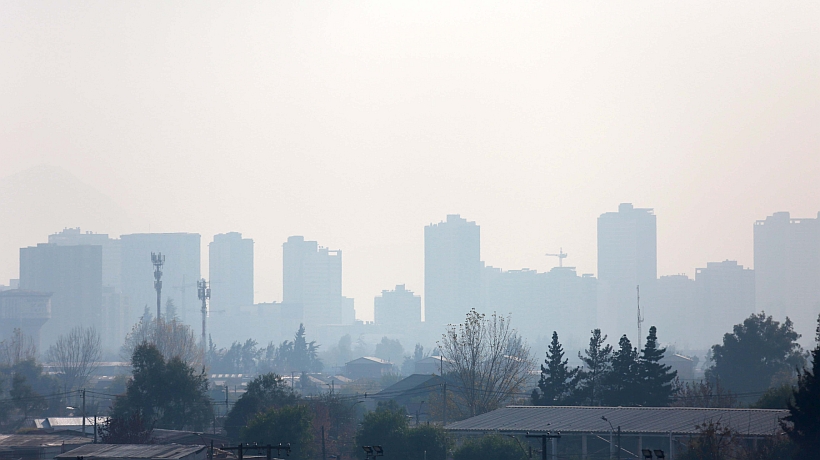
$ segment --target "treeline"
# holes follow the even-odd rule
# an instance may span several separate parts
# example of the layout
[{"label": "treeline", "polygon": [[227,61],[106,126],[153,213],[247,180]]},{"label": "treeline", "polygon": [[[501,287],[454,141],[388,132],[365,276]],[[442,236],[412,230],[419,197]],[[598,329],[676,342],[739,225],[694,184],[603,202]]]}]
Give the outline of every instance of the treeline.
[{"label": "treeline", "polygon": [[313,373],[322,372],[323,364],[318,355],[319,345],[314,341],[307,342],[304,325],[301,324],[292,341],[286,340],[277,345],[272,342],[265,347],[259,347],[255,340],[249,339],[243,343],[235,342],[228,348],[217,348],[209,336],[209,345],[206,354],[206,358],[208,365],[213,372],[222,373],[235,373],[250,374],[274,372],[284,375],[294,373]]}]

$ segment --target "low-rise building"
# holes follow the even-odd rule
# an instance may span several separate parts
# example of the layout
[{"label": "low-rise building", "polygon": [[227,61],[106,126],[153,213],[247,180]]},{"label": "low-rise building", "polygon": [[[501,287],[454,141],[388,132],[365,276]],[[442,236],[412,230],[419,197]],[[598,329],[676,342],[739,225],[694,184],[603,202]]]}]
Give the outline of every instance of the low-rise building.
[{"label": "low-rise building", "polygon": [[51,460],[61,454],[85,444],[89,444],[94,440],[82,436],[67,434],[13,434],[11,435],[0,435],[0,459],[5,460]]},{"label": "low-rise building", "polygon": [[86,460],[206,460],[208,456],[208,449],[205,445],[158,444],[89,444],[58,455],[54,458],[62,460],[75,460],[79,458]]},{"label": "low-rise building", "polygon": [[379,358],[373,357],[361,357],[345,364],[345,371],[344,375],[350,379],[357,380],[362,378],[379,379],[383,376],[392,372],[393,364]]}]

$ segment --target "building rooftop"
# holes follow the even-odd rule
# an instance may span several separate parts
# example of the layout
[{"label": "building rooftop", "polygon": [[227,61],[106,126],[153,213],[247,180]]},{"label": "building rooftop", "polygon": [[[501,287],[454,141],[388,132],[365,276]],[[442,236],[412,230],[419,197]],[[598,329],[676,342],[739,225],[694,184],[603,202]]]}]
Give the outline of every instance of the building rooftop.
[{"label": "building rooftop", "polygon": [[56,459],[74,460],[78,458],[91,459],[153,459],[166,459],[170,460],[179,459],[198,453],[206,449],[206,446],[170,444],[159,445],[155,444],[89,444],[56,456]]},{"label": "building rooftop", "polygon": [[375,357],[361,357],[351,361],[345,364],[382,364],[386,365],[390,363],[382,359]]},{"label": "building rooftop", "polygon": [[621,428],[622,433],[635,433],[665,435],[689,435],[698,433],[696,426],[713,421],[732,428],[746,436],[770,436],[781,431],[779,421],[789,413],[785,410],[705,408],[649,407],[598,407],[576,406],[510,406],[447,425],[446,430],[458,433],[483,432],[500,432],[515,433],[547,431],[576,434],[589,433],[608,434],[611,430],[610,425]]},{"label": "building rooftop", "polygon": [[11,448],[74,445],[90,444],[92,439],[83,437],[78,435],[62,434],[13,434],[9,435],[0,435],[0,450]]}]

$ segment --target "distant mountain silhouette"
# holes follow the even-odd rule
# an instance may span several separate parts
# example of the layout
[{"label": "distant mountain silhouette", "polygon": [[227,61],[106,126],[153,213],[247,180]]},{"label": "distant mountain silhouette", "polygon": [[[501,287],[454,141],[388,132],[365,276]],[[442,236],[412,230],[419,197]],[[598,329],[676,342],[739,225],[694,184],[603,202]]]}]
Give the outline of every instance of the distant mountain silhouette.
[{"label": "distant mountain silhouette", "polygon": [[0,179],[0,284],[7,284],[9,278],[17,278],[19,266],[19,248],[46,242],[49,234],[56,233],[67,227],[79,227],[84,231],[93,231],[99,233],[108,233],[115,237],[131,228],[127,212],[106,195],[86,184],[64,169],[46,165],[41,165]]}]

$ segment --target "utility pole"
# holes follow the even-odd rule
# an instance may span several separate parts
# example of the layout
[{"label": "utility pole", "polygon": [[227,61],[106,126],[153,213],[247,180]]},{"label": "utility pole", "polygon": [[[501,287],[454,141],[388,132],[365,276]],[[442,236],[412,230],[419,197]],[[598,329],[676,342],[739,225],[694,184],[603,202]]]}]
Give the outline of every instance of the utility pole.
[{"label": "utility pole", "polygon": [[198,292],[198,297],[202,303],[201,307],[202,323],[202,334],[201,343],[203,358],[203,363],[205,359],[206,343],[206,328],[207,306],[207,301],[211,296],[211,291],[205,279],[204,278],[197,282]]},{"label": "utility pole", "polygon": [[158,325],[161,318],[161,297],[162,283],[161,279],[162,275],[162,268],[166,258],[160,253],[152,253],[151,254],[152,263],[154,267],[154,277],[155,279],[154,286],[157,293],[157,319]]},{"label": "utility pole", "polygon": [[446,426],[447,422],[447,384],[446,379],[443,385],[443,426]]},{"label": "utility pole", "polygon": [[85,437],[86,433],[86,391],[87,390],[83,389],[81,390],[82,396],[82,429],[83,437]]},{"label": "utility pole", "polygon": [[322,446],[322,460],[326,460],[326,455],[325,436],[325,430],[324,425],[321,426]]},{"label": "utility pole", "polygon": [[640,341],[644,340],[643,339],[642,332],[642,325],[644,318],[641,312],[640,303],[640,288],[639,284],[636,289],[637,289],[637,315],[638,337],[638,345],[640,345]]}]

